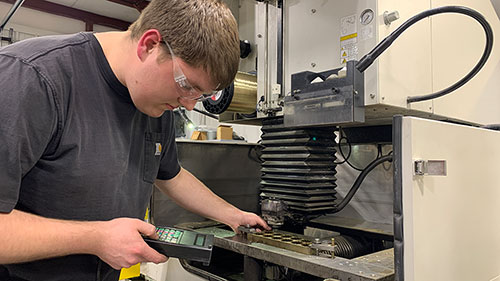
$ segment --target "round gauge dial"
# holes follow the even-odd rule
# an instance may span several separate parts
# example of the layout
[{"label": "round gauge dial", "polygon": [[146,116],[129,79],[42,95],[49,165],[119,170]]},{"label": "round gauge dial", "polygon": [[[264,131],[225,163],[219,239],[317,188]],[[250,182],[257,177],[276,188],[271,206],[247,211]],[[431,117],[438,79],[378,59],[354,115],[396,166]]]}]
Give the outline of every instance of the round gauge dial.
[{"label": "round gauge dial", "polygon": [[360,23],[364,25],[367,25],[371,23],[374,17],[374,13],[373,10],[369,9],[366,9],[361,13],[360,18]]}]

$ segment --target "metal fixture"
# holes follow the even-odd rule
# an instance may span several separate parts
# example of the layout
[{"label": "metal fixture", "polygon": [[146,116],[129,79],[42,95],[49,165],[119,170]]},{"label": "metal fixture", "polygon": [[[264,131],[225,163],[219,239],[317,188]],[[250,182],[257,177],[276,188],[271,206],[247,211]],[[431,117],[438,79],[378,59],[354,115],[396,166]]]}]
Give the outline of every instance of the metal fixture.
[{"label": "metal fixture", "polygon": [[390,11],[392,12],[385,11],[383,14],[384,22],[387,25],[389,25],[393,22],[400,18],[399,13],[398,11]]},{"label": "metal fixture", "polygon": [[441,176],[445,176],[447,175],[446,164],[446,160],[423,160],[419,159],[414,161],[414,171],[415,175],[422,176],[422,175]]}]

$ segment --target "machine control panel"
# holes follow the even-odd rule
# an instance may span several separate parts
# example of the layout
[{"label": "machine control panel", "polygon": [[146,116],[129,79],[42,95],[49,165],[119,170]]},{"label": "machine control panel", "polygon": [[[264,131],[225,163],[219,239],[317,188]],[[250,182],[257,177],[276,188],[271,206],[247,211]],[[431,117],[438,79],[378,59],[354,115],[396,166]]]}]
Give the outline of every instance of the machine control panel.
[{"label": "machine control panel", "polygon": [[172,257],[186,259],[192,261],[198,261],[208,265],[210,262],[213,245],[214,236],[209,234],[204,234],[193,231],[168,227],[156,227],[156,231],[158,235],[158,240],[152,239],[144,236],[144,239],[147,244],[154,249],[168,257]]}]

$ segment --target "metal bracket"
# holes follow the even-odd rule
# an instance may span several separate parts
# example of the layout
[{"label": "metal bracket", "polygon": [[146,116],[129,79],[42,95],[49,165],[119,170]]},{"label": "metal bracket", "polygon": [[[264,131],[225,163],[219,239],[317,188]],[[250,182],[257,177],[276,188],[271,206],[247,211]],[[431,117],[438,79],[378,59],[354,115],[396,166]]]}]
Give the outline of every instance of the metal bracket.
[{"label": "metal bracket", "polygon": [[416,159],[418,160],[414,160],[414,174],[420,176],[426,175],[435,176],[447,176],[446,160],[428,160]]}]

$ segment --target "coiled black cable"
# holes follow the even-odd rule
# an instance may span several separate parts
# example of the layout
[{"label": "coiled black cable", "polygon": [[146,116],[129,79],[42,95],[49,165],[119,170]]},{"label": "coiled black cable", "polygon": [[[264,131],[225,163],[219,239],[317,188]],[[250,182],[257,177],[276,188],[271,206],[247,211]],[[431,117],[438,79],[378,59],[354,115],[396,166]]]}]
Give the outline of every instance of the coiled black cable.
[{"label": "coiled black cable", "polygon": [[465,76],[457,82],[449,87],[435,93],[421,96],[411,96],[407,98],[407,103],[423,101],[440,97],[454,91],[462,86],[475,76],[484,65],[492,51],[493,43],[493,32],[490,25],[480,13],[470,8],[459,6],[446,6],[427,10],[416,15],[405,22],[382,41],[356,64],[356,68],[361,72],[365,71],[379,55],[383,53],[405,30],[415,23],[427,17],[438,14],[445,13],[457,13],[467,15],[473,18],[479,22],[483,28],[486,34],[486,45],[482,56],[474,68]]},{"label": "coiled black cable", "polygon": [[361,239],[345,235],[334,236],[335,241],[335,245],[334,254],[337,257],[341,257],[345,258],[350,259],[357,257],[369,252],[369,246],[370,244],[363,241]]},{"label": "coiled black cable", "polygon": [[369,164],[368,165],[359,175],[356,179],[353,185],[347,194],[344,198],[339,205],[337,205],[335,209],[332,213],[336,213],[342,210],[351,200],[359,188],[361,184],[370,171],[371,171],[378,165],[387,161],[392,161],[394,156],[390,155],[386,155],[376,159]]}]

